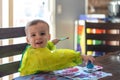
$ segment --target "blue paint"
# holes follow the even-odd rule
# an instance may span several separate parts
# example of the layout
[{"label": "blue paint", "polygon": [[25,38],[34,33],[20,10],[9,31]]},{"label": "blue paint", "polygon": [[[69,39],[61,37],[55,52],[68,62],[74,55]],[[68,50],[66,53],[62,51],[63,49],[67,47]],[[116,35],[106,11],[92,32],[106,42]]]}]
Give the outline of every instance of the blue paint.
[{"label": "blue paint", "polygon": [[94,68],[94,64],[89,60],[87,64],[87,68],[90,69]]}]

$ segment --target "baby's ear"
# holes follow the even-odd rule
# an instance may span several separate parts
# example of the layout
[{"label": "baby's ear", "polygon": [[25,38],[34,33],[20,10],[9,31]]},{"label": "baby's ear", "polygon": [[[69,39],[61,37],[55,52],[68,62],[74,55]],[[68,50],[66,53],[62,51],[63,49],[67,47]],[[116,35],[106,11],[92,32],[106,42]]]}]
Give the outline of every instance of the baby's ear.
[{"label": "baby's ear", "polygon": [[29,41],[27,37],[26,36],[26,41],[29,45]]}]

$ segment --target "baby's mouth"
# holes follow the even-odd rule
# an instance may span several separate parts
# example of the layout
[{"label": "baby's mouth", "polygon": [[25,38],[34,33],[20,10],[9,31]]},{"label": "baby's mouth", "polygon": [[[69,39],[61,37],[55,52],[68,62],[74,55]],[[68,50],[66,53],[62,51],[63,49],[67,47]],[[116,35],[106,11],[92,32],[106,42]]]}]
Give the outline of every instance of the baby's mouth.
[{"label": "baby's mouth", "polygon": [[40,41],[42,42],[36,42],[36,44],[42,44],[44,42]]}]

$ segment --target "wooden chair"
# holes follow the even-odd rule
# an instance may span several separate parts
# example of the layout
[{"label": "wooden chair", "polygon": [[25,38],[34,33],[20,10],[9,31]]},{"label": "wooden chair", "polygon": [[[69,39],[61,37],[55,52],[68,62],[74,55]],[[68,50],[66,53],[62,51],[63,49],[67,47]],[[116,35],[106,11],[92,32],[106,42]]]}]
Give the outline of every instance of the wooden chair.
[{"label": "wooden chair", "polygon": [[[24,50],[26,45],[28,44],[25,43],[22,43],[18,44],[4,45],[0,46],[0,59],[5,58],[3,57],[8,57],[21,54],[23,50]],[[24,27],[17,27],[15,28],[0,28],[0,40],[5,39],[11,39],[25,36]],[[0,77],[1,77],[12,74],[16,72],[18,72],[19,62],[21,61],[15,61],[17,62],[12,62],[4,64],[0,64]]]},{"label": "wooden chair", "polygon": [[[109,53],[108,52],[120,51],[120,23],[112,23],[108,22],[104,23],[94,23],[86,22],[85,25],[86,41],[86,52],[90,51],[99,52]],[[95,41],[98,41],[98,43],[95,43]]]}]

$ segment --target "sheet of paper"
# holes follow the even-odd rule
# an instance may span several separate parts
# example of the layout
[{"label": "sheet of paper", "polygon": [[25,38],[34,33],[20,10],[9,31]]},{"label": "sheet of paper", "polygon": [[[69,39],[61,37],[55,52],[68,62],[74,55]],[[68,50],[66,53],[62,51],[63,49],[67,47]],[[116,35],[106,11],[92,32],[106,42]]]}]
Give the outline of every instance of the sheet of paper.
[{"label": "sheet of paper", "polygon": [[85,67],[76,66],[71,68],[64,69],[62,70],[54,71],[55,75],[58,75],[65,76],[72,79],[77,79],[75,78],[82,80],[82,79],[87,80],[85,79],[89,80],[98,79],[108,76],[112,76],[112,74],[111,73],[107,73],[102,71],[103,67],[95,65],[93,69],[92,68],[93,71],[89,73],[90,72],[86,72],[87,68]]},{"label": "sheet of paper", "polygon": [[76,66],[74,67],[61,70],[54,71],[54,72],[50,74],[51,73],[43,73],[45,74],[41,73],[39,74],[26,76],[22,77],[18,77],[13,80],[97,80],[104,77],[108,76],[112,76],[112,74],[110,73],[104,72],[102,71],[103,67],[95,65],[93,69],[93,73],[92,71],[91,73],[84,71],[88,69],[85,67]]}]

